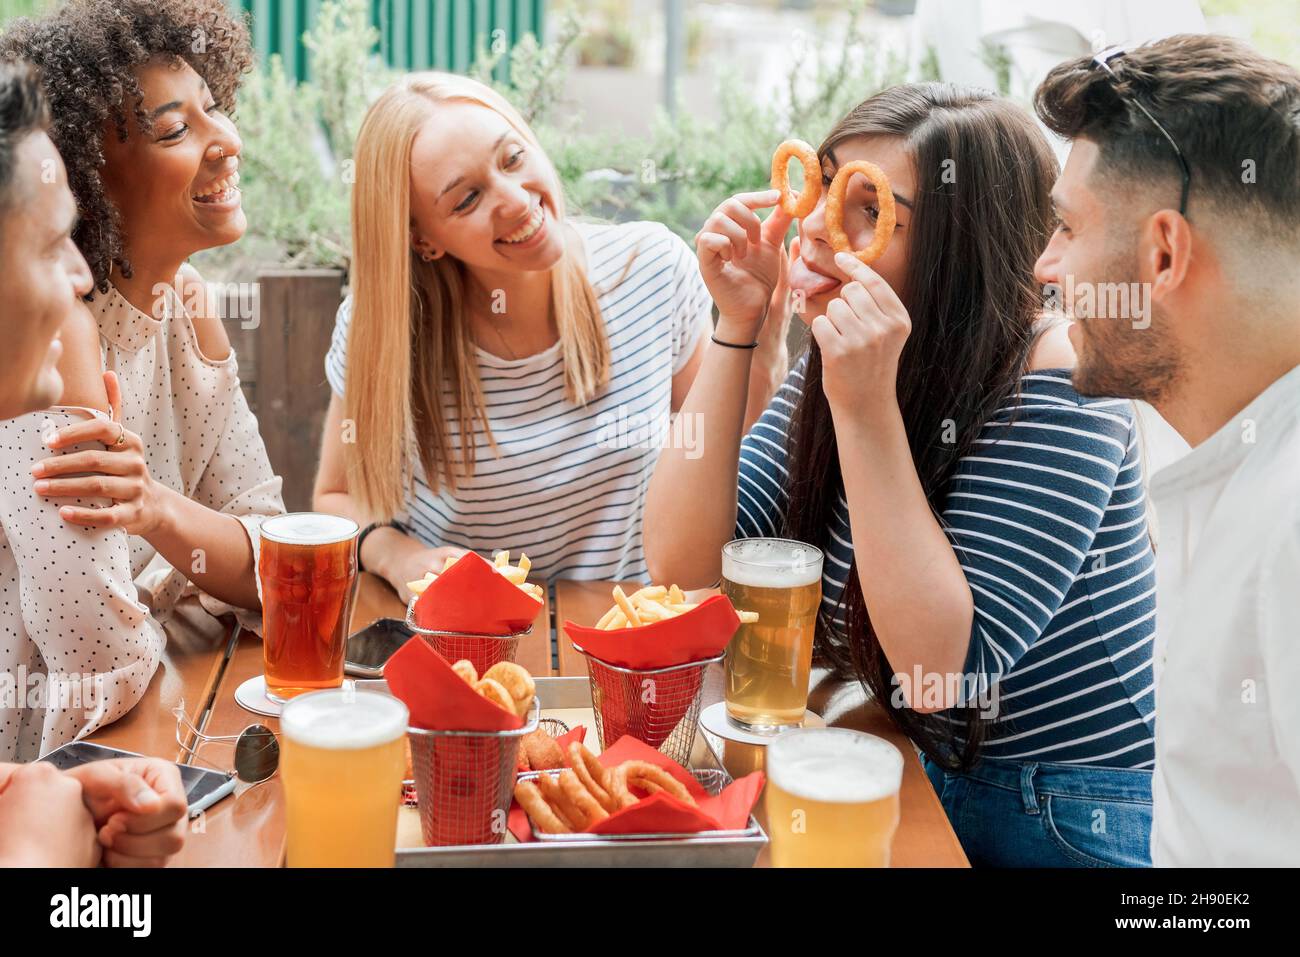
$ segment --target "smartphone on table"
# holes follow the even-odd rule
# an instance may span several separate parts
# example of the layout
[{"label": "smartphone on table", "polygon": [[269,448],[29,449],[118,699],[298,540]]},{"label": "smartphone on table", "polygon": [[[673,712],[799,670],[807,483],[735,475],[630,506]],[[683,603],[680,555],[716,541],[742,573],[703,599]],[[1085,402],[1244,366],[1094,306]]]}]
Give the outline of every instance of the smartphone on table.
[{"label": "smartphone on table", "polygon": [[[235,790],[236,778],[234,772],[225,772],[173,762],[179,771],[186,794],[191,818]],[[59,770],[66,770],[96,761],[117,758],[137,758],[145,756],[131,752],[83,741],[76,741],[62,746],[45,755],[39,760],[53,764]]]}]

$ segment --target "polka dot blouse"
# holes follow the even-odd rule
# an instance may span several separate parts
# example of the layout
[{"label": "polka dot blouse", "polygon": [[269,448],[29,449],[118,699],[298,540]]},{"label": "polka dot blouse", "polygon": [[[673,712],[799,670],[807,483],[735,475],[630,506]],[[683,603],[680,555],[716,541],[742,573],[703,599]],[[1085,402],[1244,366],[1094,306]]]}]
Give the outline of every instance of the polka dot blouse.
[{"label": "polka dot blouse", "polygon": [[[215,617],[233,612],[244,626],[260,633],[260,613],[230,606],[199,590],[143,538],[115,530],[91,530],[65,524],[56,512],[66,501],[35,498],[29,469],[34,459],[54,454],[40,442],[46,431],[87,415],[84,410],[51,410],[0,423],[0,478],[4,541],[0,541],[0,759],[28,760],[122,716],[142,696],[157,665],[163,639],[188,643],[197,634],[220,633]],[[113,288],[90,303],[99,325],[104,369],[116,371],[122,389],[124,425],[141,436],[152,478],[216,511],[236,516],[247,531],[256,562],[261,521],[284,511],[278,477],[272,472],[256,422],[240,388],[235,355],[212,361],[201,352],[193,325],[177,298],[161,320],[139,311]],[[90,683],[111,693],[95,697],[94,709],[45,710],[7,706],[5,673],[20,674],[19,665],[26,669],[29,693],[32,674],[59,671],[97,676]]]}]

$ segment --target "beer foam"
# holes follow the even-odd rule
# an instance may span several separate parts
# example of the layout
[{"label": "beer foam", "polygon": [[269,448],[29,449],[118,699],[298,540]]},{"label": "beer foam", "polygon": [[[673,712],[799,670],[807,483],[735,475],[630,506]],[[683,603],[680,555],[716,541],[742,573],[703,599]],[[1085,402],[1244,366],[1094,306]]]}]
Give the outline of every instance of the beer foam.
[{"label": "beer foam", "polygon": [[384,744],[404,735],[409,721],[408,709],[402,701],[388,694],[339,688],[304,694],[287,702],[281,715],[281,732],[298,743],[312,747],[335,750],[358,750]]},{"label": "beer foam", "polygon": [[344,517],[319,512],[302,512],[277,516],[266,520],[261,526],[261,533],[264,537],[283,544],[302,545],[322,545],[346,540],[356,535],[359,529],[356,523]]},{"label": "beer foam", "polygon": [[742,539],[731,542],[724,547],[722,555],[722,576],[735,584],[763,588],[783,588],[800,587],[820,582],[822,571],[822,554],[819,549],[804,543],[782,539]]},{"label": "beer foam", "polygon": [[786,792],[808,800],[832,803],[863,803],[885,798],[899,790],[903,768],[903,757],[897,748],[882,738],[845,729],[820,728],[790,732],[777,738],[768,748],[766,770],[770,781]]}]

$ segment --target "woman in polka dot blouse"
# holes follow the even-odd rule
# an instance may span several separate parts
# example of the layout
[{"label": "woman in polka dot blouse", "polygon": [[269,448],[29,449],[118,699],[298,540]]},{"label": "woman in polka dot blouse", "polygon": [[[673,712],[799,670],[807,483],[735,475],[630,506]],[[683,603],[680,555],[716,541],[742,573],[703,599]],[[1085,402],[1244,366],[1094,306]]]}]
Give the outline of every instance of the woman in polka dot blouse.
[{"label": "woman in polka dot blouse", "polygon": [[[125,560],[146,616],[174,640],[221,634],[215,616],[234,612],[245,626],[260,629],[260,603],[255,572],[259,525],[266,516],[283,512],[280,487],[239,384],[237,365],[213,298],[187,259],[197,251],[235,242],[247,227],[237,187],[241,141],[229,117],[240,76],[252,63],[247,34],[220,0],[127,0],[113,4],[66,4],[40,20],[15,22],[0,41],[0,58],[26,58],[37,65],[54,120],[51,134],[63,158],[80,217],[72,237],[88,263],[95,283],[84,334],[65,333],[63,405],[84,405],[108,413],[65,421],[48,412],[46,450],[27,445],[5,453],[4,487],[25,482],[41,504],[11,538],[30,546],[31,555],[19,561],[24,611],[29,588],[49,590],[57,617],[44,626],[63,635],[59,648],[94,642],[94,609],[77,608],[80,581],[51,581],[40,536],[66,529],[123,530],[127,537],[105,537],[100,552],[83,548],[81,573],[91,578],[115,561]],[[60,735],[7,743],[21,753],[58,744]],[[6,752],[5,711],[0,714],[0,760]],[[137,674],[142,694],[154,666]],[[0,615],[18,613],[0,604]]]}]

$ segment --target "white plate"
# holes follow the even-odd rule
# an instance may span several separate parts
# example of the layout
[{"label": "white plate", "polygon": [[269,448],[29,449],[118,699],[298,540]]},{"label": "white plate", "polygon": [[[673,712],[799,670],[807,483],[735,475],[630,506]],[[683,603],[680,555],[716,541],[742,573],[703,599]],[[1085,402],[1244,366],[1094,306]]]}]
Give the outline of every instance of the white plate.
[{"label": "white plate", "polygon": [[[726,714],[726,701],[719,701],[705,709],[701,715],[699,723],[706,732],[726,740],[766,747],[780,732],[766,734],[749,731],[733,723]],[[824,727],[825,723],[822,717],[807,709],[801,726],[805,728]]]},{"label": "white plate", "polygon": [[262,674],[244,681],[235,692],[235,702],[245,709],[256,714],[274,717],[280,717],[282,705],[267,696],[265,679]]}]

